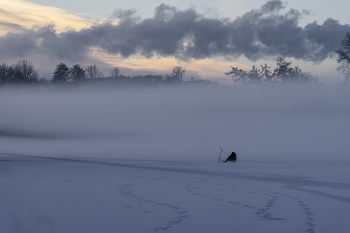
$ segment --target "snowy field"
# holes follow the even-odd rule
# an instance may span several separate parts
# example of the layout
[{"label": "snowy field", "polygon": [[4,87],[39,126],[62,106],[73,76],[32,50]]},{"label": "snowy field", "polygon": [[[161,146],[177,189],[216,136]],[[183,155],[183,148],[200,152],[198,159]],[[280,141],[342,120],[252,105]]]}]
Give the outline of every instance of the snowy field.
[{"label": "snowy field", "polygon": [[[185,232],[267,232],[271,233],[290,232],[350,232],[350,157],[349,153],[350,111],[350,91],[327,88],[286,88],[241,90],[219,87],[173,89],[169,88],[142,90],[37,91],[25,90],[17,91],[7,90],[0,92],[0,233],[32,233]],[[237,163],[219,163],[219,147],[224,147],[223,159],[234,150],[238,156]]]},{"label": "snowy field", "polygon": [[350,210],[350,163],[337,162],[263,161],[249,161],[241,160],[236,163],[220,163],[212,161],[198,162],[193,161],[129,160],[66,158],[55,158],[31,157],[20,155],[1,155],[0,160],[0,184],[1,188],[0,215],[0,232],[25,233],[63,232],[67,233],[88,232],[206,232],[344,232],[350,232],[349,214]]}]

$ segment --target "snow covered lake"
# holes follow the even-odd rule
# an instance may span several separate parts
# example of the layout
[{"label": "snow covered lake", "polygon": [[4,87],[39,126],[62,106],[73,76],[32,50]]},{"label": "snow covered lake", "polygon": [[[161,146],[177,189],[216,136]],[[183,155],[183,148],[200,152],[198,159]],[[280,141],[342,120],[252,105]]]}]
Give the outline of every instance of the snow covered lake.
[{"label": "snow covered lake", "polygon": [[48,232],[177,232],[342,232],[349,232],[350,228],[349,218],[350,208],[350,185],[348,181],[350,174],[350,163],[303,161],[240,161],[233,163],[220,164],[216,161],[206,161],[200,162],[192,161],[128,160],[38,157],[2,154],[0,158],[0,184],[1,188],[0,215],[0,232],[31,232],[35,233]]},{"label": "snow covered lake", "polygon": [[[213,87],[200,89],[183,88],[177,89],[106,91],[14,91],[9,90],[0,93],[0,232],[19,233],[174,232],[292,232],[350,232],[350,169],[349,142],[350,92],[323,88],[315,89],[302,88],[235,90],[231,88]],[[235,163],[219,163],[219,147],[224,147],[223,160],[234,150],[239,160]]]}]

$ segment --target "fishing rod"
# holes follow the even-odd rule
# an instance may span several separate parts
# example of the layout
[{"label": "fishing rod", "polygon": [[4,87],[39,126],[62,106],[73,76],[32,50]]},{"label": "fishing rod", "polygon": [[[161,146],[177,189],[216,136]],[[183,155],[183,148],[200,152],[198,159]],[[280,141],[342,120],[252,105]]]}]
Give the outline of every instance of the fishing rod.
[{"label": "fishing rod", "polygon": [[221,160],[221,153],[223,152],[223,148],[221,147],[220,146],[221,151],[220,152],[219,163]]}]

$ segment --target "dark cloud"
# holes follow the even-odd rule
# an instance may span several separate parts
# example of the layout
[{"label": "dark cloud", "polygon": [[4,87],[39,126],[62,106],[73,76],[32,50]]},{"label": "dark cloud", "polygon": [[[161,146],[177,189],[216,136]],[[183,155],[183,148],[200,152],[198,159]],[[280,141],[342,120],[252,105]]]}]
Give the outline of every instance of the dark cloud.
[{"label": "dark cloud", "polygon": [[0,57],[4,59],[8,58],[17,57],[22,57],[26,56],[31,53],[36,52],[38,48],[37,44],[38,36],[36,32],[32,31],[29,30],[22,33],[8,33],[6,36],[0,37],[0,53],[1,53]]},{"label": "dark cloud", "polygon": [[21,25],[13,23],[5,22],[1,22],[0,20],[0,27],[1,29],[5,29],[9,31],[15,31],[22,32],[26,30],[21,26]]},{"label": "dark cloud", "polygon": [[163,4],[157,7],[153,17],[144,19],[137,17],[134,10],[116,10],[110,19],[119,19],[118,25],[112,23],[111,21],[97,24],[79,31],[72,30],[62,33],[57,33],[52,25],[47,27],[16,34],[9,34],[0,38],[0,52],[2,59],[6,56],[19,56],[35,52],[57,58],[73,61],[80,61],[84,59],[91,48],[99,48],[110,54],[119,54],[126,57],[139,53],[147,57],[158,56],[170,56],[185,60],[208,58],[214,56],[224,56],[230,59],[234,59],[242,55],[253,61],[264,58],[281,56],[317,62],[321,61],[332,55],[339,45],[346,32],[350,30],[349,24],[342,25],[336,20],[329,18],[322,25],[315,22],[302,27],[300,21],[307,12],[293,9],[286,12],[284,4],[279,0],[271,0],[258,9],[252,10],[233,20],[225,18],[210,18],[200,13],[194,8],[183,10]]}]

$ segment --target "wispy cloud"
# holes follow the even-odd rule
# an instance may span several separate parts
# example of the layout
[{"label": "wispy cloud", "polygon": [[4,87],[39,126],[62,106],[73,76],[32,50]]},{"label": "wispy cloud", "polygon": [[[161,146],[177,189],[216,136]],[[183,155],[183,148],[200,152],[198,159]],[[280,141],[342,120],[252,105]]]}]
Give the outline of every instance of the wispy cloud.
[{"label": "wispy cloud", "polygon": [[43,6],[36,4],[20,0],[0,0],[0,34],[3,35],[9,32],[16,32],[14,33],[22,32],[26,29],[32,29],[33,26],[44,26],[50,24],[55,24],[56,28],[58,32],[75,29],[80,29],[84,27],[88,27],[93,23],[89,20],[87,20],[77,16],[69,13],[62,9],[47,6]]}]

